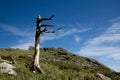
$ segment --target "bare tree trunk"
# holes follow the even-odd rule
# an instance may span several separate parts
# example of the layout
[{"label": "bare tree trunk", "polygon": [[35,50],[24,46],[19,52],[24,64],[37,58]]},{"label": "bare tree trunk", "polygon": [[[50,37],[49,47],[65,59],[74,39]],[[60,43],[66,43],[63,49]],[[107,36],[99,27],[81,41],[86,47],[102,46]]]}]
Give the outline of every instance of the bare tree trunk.
[{"label": "bare tree trunk", "polygon": [[36,32],[35,47],[34,60],[34,71],[38,71],[42,73],[44,73],[44,72],[40,66],[39,63],[40,50],[40,45],[39,47],[40,43],[40,33],[38,32]]},{"label": "bare tree trunk", "polygon": [[[35,42],[35,46],[34,53],[35,51],[34,55],[34,59],[31,69],[33,72],[37,72],[44,73],[44,72],[40,66],[39,63],[40,49],[40,45],[39,47],[40,43],[40,34],[41,32],[39,28],[39,22],[37,22],[36,31]],[[39,17],[38,18],[39,20]]]},{"label": "bare tree trunk", "polygon": [[[54,33],[60,29],[60,28],[56,30],[47,30],[47,27],[50,27],[54,25],[45,24],[41,25],[41,23],[42,21],[51,20],[54,16],[53,14],[51,17],[47,18],[42,18],[42,20],[40,15],[37,17],[37,23],[36,30],[35,43],[35,47],[34,51],[35,51],[34,55],[34,59],[31,69],[31,71],[36,72],[44,73],[44,72],[40,66],[39,64],[39,60],[40,48],[40,34],[45,33]],[[41,30],[41,28],[42,28],[42,29]]]}]

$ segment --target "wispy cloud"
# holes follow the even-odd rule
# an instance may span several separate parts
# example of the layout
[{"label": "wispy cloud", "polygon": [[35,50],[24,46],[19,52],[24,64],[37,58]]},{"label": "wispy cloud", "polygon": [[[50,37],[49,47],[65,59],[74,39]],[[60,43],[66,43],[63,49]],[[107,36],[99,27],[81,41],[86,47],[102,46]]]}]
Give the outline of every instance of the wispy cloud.
[{"label": "wispy cloud", "polygon": [[[11,35],[15,36],[19,36],[23,37],[15,42],[17,42],[19,43],[10,47],[14,48],[27,49],[28,49],[29,46],[34,46],[35,31],[33,30],[28,30],[24,28],[25,29],[18,28],[17,26],[15,27],[5,24],[0,24],[0,27],[5,31],[11,33]],[[56,25],[61,25],[63,28],[61,30],[54,34],[52,33],[46,34],[42,34],[41,37],[41,43],[44,43],[45,41],[58,39],[72,34],[83,32],[90,30],[92,29],[90,28],[85,27],[83,28],[79,27],[80,24],[65,24],[67,25],[62,24],[58,24]],[[75,39],[78,43],[80,41],[80,37],[76,36]],[[68,28],[63,29],[66,25]]]},{"label": "wispy cloud", "polygon": [[[106,56],[114,54],[116,54],[120,53],[120,49],[119,51],[120,48],[119,47],[115,47],[103,46],[105,45],[101,46],[97,46],[96,44],[96,46],[91,44],[90,46],[90,44],[87,46],[83,46],[85,47],[81,48],[81,50],[76,53],[84,56],[100,56],[98,57],[102,56],[100,57],[105,56]],[[119,57],[119,56],[118,55],[118,57]]]},{"label": "wispy cloud", "polygon": [[21,37],[19,40],[15,41],[15,42],[19,43],[10,47],[12,48],[17,48],[24,49],[28,49],[28,47],[34,44],[34,34],[33,30],[29,30],[25,28],[23,29],[16,27],[11,26],[6,24],[0,24],[0,28],[1,28],[3,32],[4,30],[4,36],[9,34],[10,35],[16,37],[16,36],[20,36]]},{"label": "wispy cloud", "polygon": [[80,38],[78,35],[75,35],[75,42],[79,43],[81,39]]},{"label": "wispy cloud", "polygon": [[115,42],[113,43],[118,42],[120,42],[120,36],[119,38],[120,34],[120,22],[116,22],[118,23],[114,23],[110,26],[112,27],[109,27],[106,31],[102,33],[103,34],[95,38],[91,39],[86,43],[92,45],[97,45],[105,43],[109,43],[110,41],[110,45],[112,41],[112,43]]},{"label": "wispy cloud", "polygon": [[[79,52],[79,54],[83,54],[90,55],[95,56],[93,55],[98,55],[98,53],[102,55],[105,54],[109,54],[107,53],[111,54],[120,53],[120,49],[119,51],[120,46],[117,44],[120,43],[120,22],[118,22],[113,24],[108,28],[108,29],[99,36],[88,40],[85,44],[81,49]],[[87,51],[88,53],[89,54],[86,53]]]},{"label": "wispy cloud", "polygon": [[52,40],[61,38],[65,36],[66,36],[77,33],[84,32],[88,30],[90,30],[90,28],[80,29],[74,28],[70,28],[72,29],[62,30],[58,31],[57,34],[51,34],[53,33],[49,34],[46,34],[42,35],[41,39],[42,41],[43,42],[48,40]]},{"label": "wispy cloud", "polygon": [[28,46],[34,46],[34,40],[30,39],[32,40],[27,40],[25,41],[24,39],[24,41],[17,44],[13,46],[10,47],[12,48],[18,48],[26,50],[30,47]]},{"label": "wispy cloud", "polygon": [[[117,58],[117,60],[115,59],[114,61],[111,57],[107,57],[105,56],[98,59],[98,60],[105,64],[110,68],[116,71],[116,72],[120,72],[120,62]],[[119,55],[118,54],[118,56],[119,56]]]},{"label": "wispy cloud", "polygon": [[[74,28],[72,29],[71,29],[67,31],[65,31],[61,30],[56,33],[58,34],[51,34],[53,33],[47,34],[45,34],[41,35],[41,43],[44,43],[45,41],[58,39],[72,34],[82,32],[89,30],[90,29],[79,30]],[[19,44],[17,44],[13,46],[10,47],[14,48],[27,49],[28,49],[29,46],[34,46],[34,37],[32,37],[30,38],[29,36],[24,39],[20,40],[19,39]]]},{"label": "wispy cloud", "polygon": [[12,34],[12,35],[21,36],[29,36],[33,35],[33,32],[29,32],[29,31],[23,29],[23,30],[19,28],[15,27],[5,24],[0,24],[0,28],[4,29],[3,30],[8,32]]},{"label": "wispy cloud", "polygon": [[106,58],[112,59],[111,58],[115,60],[120,60],[120,53],[118,52],[119,53],[108,55]]},{"label": "wispy cloud", "polygon": [[109,20],[109,22],[116,22],[120,21],[120,17],[117,17],[117,18]]},{"label": "wispy cloud", "polygon": [[[44,42],[48,40],[52,40],[61,38],[65,36],[67,36],[73,34],[87,31],[92,29],[92,28],[85,26],[87,27],[80,25],[82,24],[77,23],[73,24],[56,24],[56,26],[60,26],[63,28],[55,34],[50,33],[52,34],[43,34],[41,37],[41,42]],[[80,39],[79,38],[79,40],[80,40]]]},{"label": "wispy cloud", "polygon": [[107,29],[107,30],[97,37],[90,39],[86,42],[85,43],[83,47],[77,52],[76,53],[80,55],[87,56],[91,57],[89,56],[95,57],[93,56],[99,57],[103,57],[103,55],[106,59],[110,58],[110,60],[115,60],[117,61],[118,60],[119,62],[120,58],[120,44],[119,46],[120,42],[120,22],[114,22],[116,23],[112,23],[112,25],[108,28]]}]

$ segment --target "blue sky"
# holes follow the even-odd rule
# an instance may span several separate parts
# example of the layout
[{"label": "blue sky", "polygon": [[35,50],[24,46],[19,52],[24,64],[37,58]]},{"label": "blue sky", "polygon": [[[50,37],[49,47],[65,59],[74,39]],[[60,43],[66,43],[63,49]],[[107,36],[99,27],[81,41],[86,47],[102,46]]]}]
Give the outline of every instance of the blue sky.
[{"label": "blue sky", "polygon": [[76,54],[87,57],[93,58],[106,65],[112,69],[120,72],[120,0],[1,0],[0,3],[0,48],[6,48],[10,47],[13,48],[28,49],[29,46],[34,46],[34,40],[36,24],[36,17],[39,13],[42,17],[48,17],[54,14],[55,16],[51,21],[47,21],[43,23],[53,24],[56,26],[55,27],[49,29],[56,29],[60,27],[62,27],[62,29],[58,32],[54,34],[42,34],[41,37],[41,47],[61,47],[66,49]]}]

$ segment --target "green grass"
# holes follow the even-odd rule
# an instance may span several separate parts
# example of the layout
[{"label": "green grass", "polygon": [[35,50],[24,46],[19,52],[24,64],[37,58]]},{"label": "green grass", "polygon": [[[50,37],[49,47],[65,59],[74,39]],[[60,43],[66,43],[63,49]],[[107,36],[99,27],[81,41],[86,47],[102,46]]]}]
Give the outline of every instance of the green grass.
[{"label": "green grass", "polygon": [[[36,73],[32,73],[30,70],[30,67],[33,60],[32,55],[33,57],[34,51],[32,50],[26,50],[12,49],[8,48],[10,49],[0,49],[0,55],[3,59],[10,60],[10,56],[14,57],[17,63],[13,65],[16,67],[15,71],[16,71],[18,75],[17,76],[13,76],[6,74],[1,74],[0,72],[0,80],[102,80],[96,76],[95,75],[96,72],[100,72],[105,74],[106,75],[110,76],[115,79],[112,80],[119,80],[120,78],[120,77],[115,75],[120,75],[120,74],[110,72],[110,70],[106,68],[100,69],[95,69],[84,67],[75,63],[74,61],[82,61],[82,62],[87,59],[85,59],[76,55],[70,54],[72,53],[62,54],[58,54],[57,48],[56,50],[55,48],[54,53],[49,51],[45,52],[44,50],[41,50],[40,56],[45,57],[45,59],[41,59],[40,61],[40,65],[45,72],[45,74]],[[55,58],[59,60],[57,61],[52,61],[51,57],[52,58]],[[62,60],[60,60],[63,56],[66,61]],[[31,57],[24,57],[29,55]],[[64,51],[63,51],[64,53],[66,52]],[[21,57],[22,55],[23,57]]]}]

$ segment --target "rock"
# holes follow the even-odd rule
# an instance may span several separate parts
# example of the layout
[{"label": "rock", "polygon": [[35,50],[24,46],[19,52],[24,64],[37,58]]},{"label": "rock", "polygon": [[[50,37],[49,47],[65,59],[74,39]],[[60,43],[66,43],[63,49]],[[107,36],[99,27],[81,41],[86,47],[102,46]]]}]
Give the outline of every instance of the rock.
[{"label": "rock", "polygon": [[14,66],[5,62],[1,63],[0,64],[0,72],[2,73],[6,73],[11,75],[15,75],[16,77],[17,73],[12,69],[16,68]]},{"label": "rock", "polygon": [[98,73],[96,73],[96,77],[97,76],[104,80],[112,80],[112,79],[102,74]]}]

